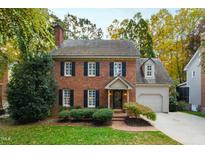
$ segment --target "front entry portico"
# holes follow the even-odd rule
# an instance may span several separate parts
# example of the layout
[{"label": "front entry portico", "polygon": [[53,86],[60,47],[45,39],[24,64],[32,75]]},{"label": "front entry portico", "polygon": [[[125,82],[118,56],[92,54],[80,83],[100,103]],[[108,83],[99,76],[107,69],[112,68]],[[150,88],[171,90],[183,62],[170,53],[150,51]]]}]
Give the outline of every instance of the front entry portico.
[{"label": "front entry portico", "polygon": [[108,108],[118,109],[122,109],[123,105],[123,103],[128,102],[129,102],[129,91],[133,89],[133,87],[128,81],[123,78],[119,76],[115,78],[106,85],[105,88],[107,90],[107,94]]}]

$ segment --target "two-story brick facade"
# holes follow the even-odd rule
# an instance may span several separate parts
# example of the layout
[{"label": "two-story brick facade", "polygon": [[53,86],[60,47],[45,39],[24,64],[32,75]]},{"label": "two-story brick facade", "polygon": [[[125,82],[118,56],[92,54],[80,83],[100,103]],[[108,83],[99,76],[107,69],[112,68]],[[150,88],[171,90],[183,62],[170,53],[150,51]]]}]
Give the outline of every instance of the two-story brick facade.
[{"label": "two-story brick facade", "polygon": [[[130,41],[118,40],[63,40],[63,29],[59,26],[55,26],[55,35],[57,48],[52,51],[52,55],[54,62],[54,76],[58,83],[58,100],[54,108],[57,109],[61,106],[70,107],[70,106],[91,107],[91,108],[98,107],[106,107],[116,109],[122,109],[123,103],[128,102],[136,102],[136,85],[148,85],[148,84],[142,82],[138,82],[137,75],[139,73],[144,73],[139,70],[137,74],[137,60],[140,59],[140,53],[135,47],[134,43]],[[159,84],[168,84],[169,76],[166,81]],[[157,82],[153,82],[156,87]],[[166,107],[166,112],[168,112]],[[152,83],[149,85],[153,85]]]}]

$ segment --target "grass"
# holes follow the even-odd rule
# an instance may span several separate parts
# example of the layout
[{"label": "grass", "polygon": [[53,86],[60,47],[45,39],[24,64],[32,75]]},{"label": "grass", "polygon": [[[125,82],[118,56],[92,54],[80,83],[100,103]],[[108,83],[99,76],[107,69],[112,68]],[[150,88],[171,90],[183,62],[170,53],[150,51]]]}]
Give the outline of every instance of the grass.
[{"label": "grass", "polygon": [[117,144],[180,144],[159,131],[155,131],[133,132],[128,132],[116,130],[108,127],[100,127],[78,126],[58,126],[40,125],[37,124],[33,125],[8,126],[0,127],[0,144],[13,144],[17,145],[22,144],[44,144],[48,145],[53,144],[67,144],[71,145],[75,144],[76,145],[83,144],[87,145],[96,144],[100,145]]},{"label": "grass", "polygon": [[191,111],[181,111],[184,113],[192,114],[193,115],[205,118],[205,114],[201,112]]}]

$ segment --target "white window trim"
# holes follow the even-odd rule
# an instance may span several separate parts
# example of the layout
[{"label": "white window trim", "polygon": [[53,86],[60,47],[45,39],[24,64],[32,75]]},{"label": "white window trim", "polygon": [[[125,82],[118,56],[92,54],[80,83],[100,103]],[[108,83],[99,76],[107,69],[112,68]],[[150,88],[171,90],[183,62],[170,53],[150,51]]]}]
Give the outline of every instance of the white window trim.
[{"label": "white window trim", "polygon": [[[88,62],[87,67],[87,73],[89,77],[95,77],[96,75],[96,62]],[[89,74],[89,64],[94,64],[95,66],[94,74]]]},{"label": "white window trim", "polygon": [[[91,90],[87,90],[87,107],[90,108],[95,108],[96,106],[96,90],[95,90],[89,89]],[[95,91],[95,97],[94,95],[95,99],[95,105],[90,105],[89,100],[90,102],[89,97],[89,91]]]},{"label": "white window trim", "polygon": [[[72,62],[64,62],[64,76],[72,76],[72,66]],[[70,70],[71,68],[71,74],[66,74],[66,64],[69,64],[71,66]]]},{"label": "white window trim", "polygon": [[[152,79],[154,78],[154,74],[155,70],[154,69],[154,65],[152,64],[149,64],[145,65],[145,78]],[[151,73],[152,75],[151,76],[147,76],[147,73],[148,69],[147,71],[148,66],[151,66]]]},{"label": "white window trim", "polygon": [[[118,62],[114,62],[113,67],[113,73],[114,77],[119,76],[117,75],[122,76],[122,62]],[[121,65],[121,74],[119,75],[120,74],[116,74],[115,68],[115,64],[119,64],[120,63]]]},{"label": "white window trim", "polygon": [[65,90],[68,90],[70,93],[70,101],[71,99],[71,93],[70,89],[63,89],[63,107],[70,107],[70,104],[71,102],[68,104],[65,103],[65,98],[64,100],[65,94],[64,95]]}]

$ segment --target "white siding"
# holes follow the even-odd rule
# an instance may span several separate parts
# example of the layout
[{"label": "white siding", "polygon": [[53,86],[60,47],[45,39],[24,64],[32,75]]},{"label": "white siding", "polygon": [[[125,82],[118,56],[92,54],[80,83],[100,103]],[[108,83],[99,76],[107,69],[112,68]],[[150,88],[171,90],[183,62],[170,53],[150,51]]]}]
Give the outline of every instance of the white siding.
[{"label": "white siding", "polygon": [[[189,65],[186,72],[187,76],[187,85],[189,88],[189,102],[194,105],[199,106],[197,105],[201,104],[201,74],[200,57],[199,52],[197,52],[194,58]],[[192,74],[194,70],[195,71],[195,75],[194,78]]]}]

